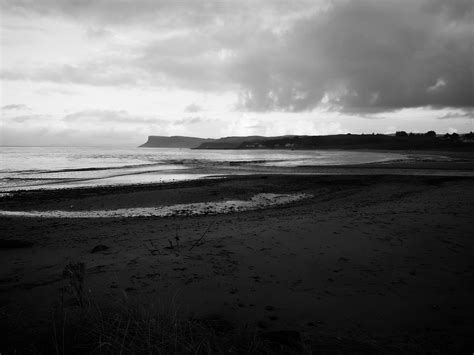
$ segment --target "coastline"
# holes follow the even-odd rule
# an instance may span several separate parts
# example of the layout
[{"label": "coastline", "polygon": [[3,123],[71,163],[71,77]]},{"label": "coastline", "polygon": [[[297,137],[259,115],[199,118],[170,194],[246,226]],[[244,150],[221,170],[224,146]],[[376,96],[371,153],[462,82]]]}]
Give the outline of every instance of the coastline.
[{"label": "coastline", "polygon": [[[396,154],[403,157],[399,159],[390,158],[386,160],[349,164],[298,164],[298,158],[292,166],[290,160],[282,161],[282,165],[278,165],[278,161],[274,162],[265,160],[259,161],[218,161],[211,164],[191,162],[189,166],[179,166],[179,169],[165,169],[160,165],[154,168],[154,164],[149,164],[150,168],[146,169],[147,164],[138,166],[144,171],[134,171],[134,166],[116,167],[67,169],[42,173],[41,182],[15,186],[10,186],[6,184],[0,188],[0,198],[15,194],[24,194],[28,191],[49,191],[53,194],[55,190],[68,189],[76,189],[80,190],[122,188],[137,186],[145,188],[159,184],[173,184],[195,180],[206,179],[224,178],[231,176],[257,175],[261,174],[272,175],[292,175],[296,174],[321,175],[416,175],[451,176],[474,176],[474,157],[472,152],[434,151],[401,151]],[[48,181],[49,173],[94,171],[103,169],[110,171],[125,170],[115,174],[102,176],[72,177],[60,179],[53,177]],[[357,150],[361,152],[382,153],[395,154],[391,151],[377,150]],[[21,176],[6,177],[6,180],[21,179]],[[125,171],[127,167],[133,170]],[[172,163],[177,164],[173,159]]]}]

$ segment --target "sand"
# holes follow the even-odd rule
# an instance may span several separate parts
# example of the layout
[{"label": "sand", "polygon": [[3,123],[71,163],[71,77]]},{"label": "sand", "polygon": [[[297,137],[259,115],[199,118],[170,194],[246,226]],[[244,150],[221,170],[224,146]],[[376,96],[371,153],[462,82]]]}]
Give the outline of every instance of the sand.
[{"label": "sand", "polygon": [[24,329],[39,329],[47,324],[51,310],[62,294],[61,289],[66,285],[62,272],[69,262],[85,263],[85,284],[88,296],[100,303],[110,304],[123,297],[150,303],[165,303],[171,300],[183,310],[199,316],[218,315],[236,324],[254,327],[258,330],[296,330],[306,339],[347,339],[381,351],[454,353],[464,350],[472,353],[474,322],[474,250],[473,225],[474,177],[376,175],[273,175],[239,176],[171,184],[29,193],[3,197],[0,201],[0,210],[17,211],[69,211],[112,210],[240,200],[249,200],[257,194],[300,194],[306,198],[255,210],[193,216],[88,218],[46,218],[1,216],[0,275],[1,328],[13,332],[11,324],[21,324]]},{"label": "sand", "polygon": [[138,207],[114,209],[78,211],[70,210],[23,211],[4,211],[0,210],[0,216],[11,217],[52,218],[117,218],[156,217],[189,216],[214,215],[248,211],[286,205],[312,197],[310,194],[282,194],[260,193],[253,196],[248,200],[231,200],[164,205],[152,207]]}]

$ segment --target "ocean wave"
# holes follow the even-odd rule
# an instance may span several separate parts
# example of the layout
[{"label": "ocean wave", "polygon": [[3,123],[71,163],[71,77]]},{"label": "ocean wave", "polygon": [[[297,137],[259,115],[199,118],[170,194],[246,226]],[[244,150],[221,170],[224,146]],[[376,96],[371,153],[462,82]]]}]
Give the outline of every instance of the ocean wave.
[{"label": "ocean wave", "polygon": [[159,162],[161,163],[156,163],[128,165],[109,166],[101,167],[92,167],[74,168],[70,168],[51,170],[25,170],[11,171],[11,173],[32,174],[39,174],[37,173],[46,174],[58,173],[71,172],[75,172],[98,171],[102,171],[124,169],[129,169],[154,166],[167,165],[167,163]]}]

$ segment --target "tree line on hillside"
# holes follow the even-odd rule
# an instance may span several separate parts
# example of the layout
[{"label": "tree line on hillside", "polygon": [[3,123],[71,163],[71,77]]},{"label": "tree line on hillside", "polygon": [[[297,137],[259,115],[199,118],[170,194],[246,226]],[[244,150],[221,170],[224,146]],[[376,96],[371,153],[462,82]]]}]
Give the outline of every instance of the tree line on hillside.
[{"label": "tree line on hillside", "polygon": [[[372,149],[405,150],[455,149],[471,150],[474,149],[474,135],[472,132],[460,135],[456,133],[442,135],[438,135],[432,130],[425,133],[409,133],[402,131],[397,132],[393,135],[379,134],[345,134],[322,136],[301,136],[281,137],[273,139],[261,140],[248,140],[232,149],[340,149]],[[218,145],[212,149],[219,149]],[[209,149],[209,147],[202,147],[199,148]]]},{"label": "tree line on hillside", "polygon": [[[474,134],[471,130],[471,132],[465,134],[459,135],[459,134],[455,132],[451,133],[447,133],[439,137],[442,139],[459,140],[471,141],[474,140]],[[408,133],[405,131],[397,131],[395,134],[396,137],[424,137],[437,138],[438,136],[435,131],[431,130],[425,133],[414,133],[412,132]]]}]

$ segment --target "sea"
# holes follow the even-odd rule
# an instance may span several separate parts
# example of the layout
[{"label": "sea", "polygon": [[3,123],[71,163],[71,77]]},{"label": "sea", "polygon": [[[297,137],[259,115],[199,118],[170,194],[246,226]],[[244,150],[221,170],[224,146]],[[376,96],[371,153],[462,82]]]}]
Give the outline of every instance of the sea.
[{"label": "sea", "polygon": [[308,151],[292,150],[200,150],[172,148],[129,148],[99,147],[0,147],[0,193],[24,190],[54,189],[160,183],[218,177],[239,174],[291,172],[291,168],[313,166],[330,166],[374,163],[405,159],[404,154],[379,152],[345,151],[328,151],[314,150]]}]

